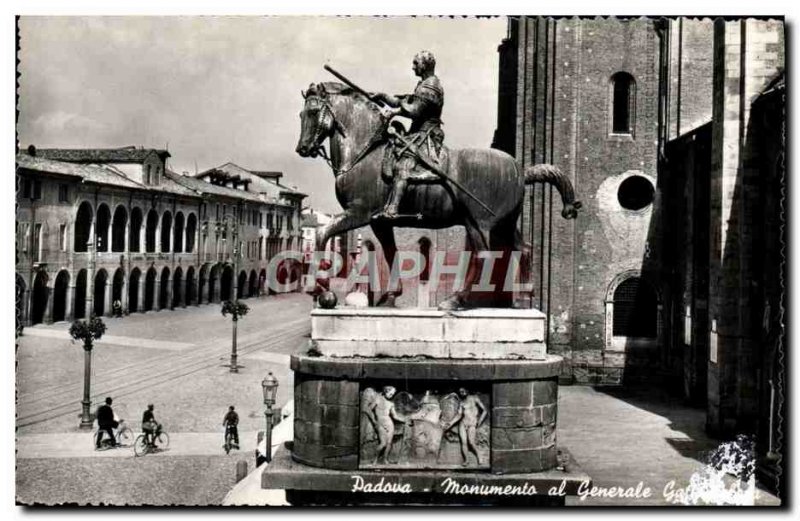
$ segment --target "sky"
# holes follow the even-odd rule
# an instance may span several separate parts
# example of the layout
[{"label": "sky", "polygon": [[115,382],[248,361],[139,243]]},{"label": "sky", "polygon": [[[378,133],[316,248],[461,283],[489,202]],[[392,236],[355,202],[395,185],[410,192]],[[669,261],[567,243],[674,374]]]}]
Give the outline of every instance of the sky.
[{"label": "sky", "polygon": [[283,171],[285,183],[310,195],[305,204],[330,214],[341,211],[333,193],[333,175],[322,159],[300,158],[294,151],[300,131],[301,91],[314,81],[337,81],[322,68],[327,63],[367,90],[394,93],[412,92],[417,80],[410,67],[414,54],[423,48],[433,52],[437,60],[436,72],[445,88],[444,128],[448,145],[455,147],[489,148],[496,125],[498,65],[497,47],[506,34],[506,18],[314,17],[35,17],[23,17],[20,22],[19,146],[24,147],[114,147],[131,145],[169,149],[169,167],[178,172],[202,171],[231,161],[247,169]]}]

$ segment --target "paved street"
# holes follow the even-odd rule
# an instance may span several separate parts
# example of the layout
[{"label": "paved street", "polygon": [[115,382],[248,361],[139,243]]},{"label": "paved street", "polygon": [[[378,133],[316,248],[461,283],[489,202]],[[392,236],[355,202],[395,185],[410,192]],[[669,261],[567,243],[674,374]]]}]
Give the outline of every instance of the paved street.
[{"label": "paved street", "polygon": [[[134,315],[118,319],[107,319],[107,336],[97,342],[92,355],[92,400],[94,408],[107,396],[113,397],[115,411],[135,427],[147,403],[154,403],[157,419],[171,432],[217,432],[228,405],[236,404],[241,420],[240,430],[259,430],[264,421],[260,382],[269,370],[281,381],[277,403],[284,404],[289,396],[291,381],[288,365],[288,353],[304,348],[310,328],[308,314],[312,302],[305,294],[288,294],[247,300],[251,312],[238,322],[239,363],[245,367],[237,374],[231,374],[226,367],[230,353],[231,319],[221,316],[219,304]],[[18,385],[17,424],[19,435],[58,432],[76,432],[83,389],[83,350],[79,343],[72,343],[67,334],[68,323],[28,328],[19,340],[17,381]]]},{"label": "paved street", "polygon": [[[219,304],[106,319],[107,335],[96,344],[92,357],[92,394],[93,410],[107,395],[114,398],[114,409],[136,432],[146,403],[154,403],[156,417],[172,437],[169,450],[135,459],[131,447],[94,452],[90,433],[78,429],[83,387],[83,351],[81,345],[70,341],[66,323],[26,328],[17,349],[17,499],[21,502],[44,502],[51,504],[66,501],[167,504],[174,503],[218,504],[235,482],[235,462],[244,459],[252,467],[257,430],[264,430],[265,418],[260,380],[271,370],[279,380],[278,407],[282,407],[291,396],[292,381],[288,364],[288,354],[305,347],[310,327],[308,315],[312,300],[303,294],[287,294],[246,300],[251,312],[238,323],[240,373],[232,374],[225,365],[230,361],[231,318],[221,316]],[[229,405],[234,404],[240,416],[241,450],[226,456],[222,449],[222,419]]]}]

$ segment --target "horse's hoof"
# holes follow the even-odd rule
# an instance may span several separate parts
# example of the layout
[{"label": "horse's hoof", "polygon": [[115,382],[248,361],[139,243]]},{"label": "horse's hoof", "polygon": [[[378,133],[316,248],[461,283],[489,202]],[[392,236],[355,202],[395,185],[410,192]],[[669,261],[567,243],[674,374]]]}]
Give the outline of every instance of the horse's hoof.
[{"label": "horse's hoof", "polygon": [[451,311],[461,309],[464,307],[463,303],[461,298],[457,296],[453,296],[443,301],[438,305],[438,309],[444,311]]},{"label": "horse's hoof", "polygon": [[396,307],[396,299],[397,295],[393,293],[387,293],[380,297],[380,298],[375,305],[375,307],[387,307],[392,308]]}]

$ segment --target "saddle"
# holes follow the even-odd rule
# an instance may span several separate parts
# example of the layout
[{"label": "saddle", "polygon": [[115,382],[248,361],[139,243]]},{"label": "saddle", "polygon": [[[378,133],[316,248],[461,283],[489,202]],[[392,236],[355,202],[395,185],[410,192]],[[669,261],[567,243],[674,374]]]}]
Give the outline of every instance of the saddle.
[{"label": "saddle", "polygon": [[[390,137],[384,146],[381,171],[383,181],[390,185],[393,181],[396,163],[402,157],[414,156],[413,152],[408,150],[408,146],[398,139]],[[438,154],[436,154],[436,147],[427,133],[411,137],[419,153],[426,154],[428,158],[438,165],[443,172],[449,172],[449,148],[443,144],[439,147]],[[412,172],[431,172],[418,158]],[[436,174],[436,179],[428,181],[409,179],[410,183],[436,183],[441,182],[442,178]],[[405,130],[398,124],[394,129],[399,133],[405,136]]]}]

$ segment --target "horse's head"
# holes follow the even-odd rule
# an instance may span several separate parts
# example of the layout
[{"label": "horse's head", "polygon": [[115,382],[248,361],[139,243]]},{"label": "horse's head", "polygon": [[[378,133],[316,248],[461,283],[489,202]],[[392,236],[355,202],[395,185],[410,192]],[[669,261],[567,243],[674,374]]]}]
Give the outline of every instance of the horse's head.
[{"label": "horse's head", "polygon": [[336,124],[328,93],[323,84],[312,84],[307,91],[302,92],[305,102],[304,107],[300,114],[301,122],[301,132],[296,151],[301,157],[313,157],[317,156],[324,140],[332,134]]}]

